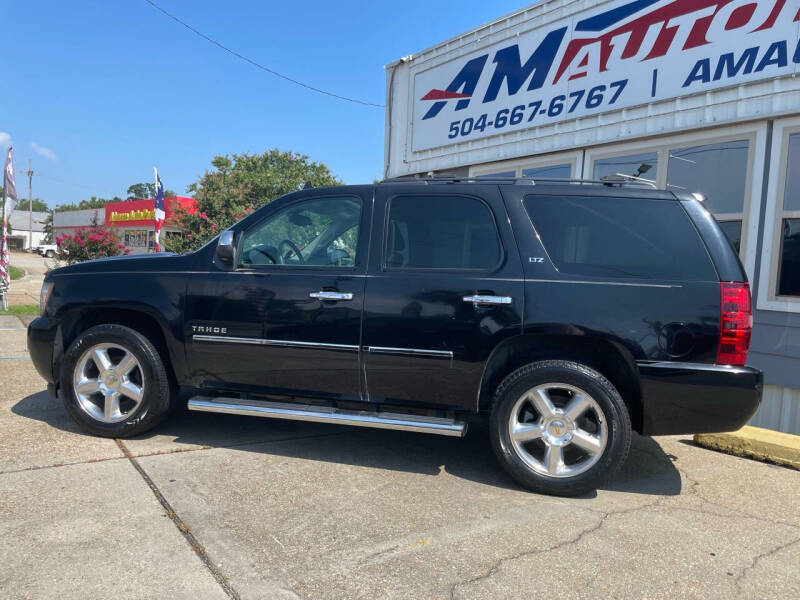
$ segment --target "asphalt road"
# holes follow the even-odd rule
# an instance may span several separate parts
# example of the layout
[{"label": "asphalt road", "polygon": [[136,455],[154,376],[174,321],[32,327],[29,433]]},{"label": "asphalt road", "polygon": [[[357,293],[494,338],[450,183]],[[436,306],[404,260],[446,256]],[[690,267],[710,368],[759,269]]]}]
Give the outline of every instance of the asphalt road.
[{"label": "asphalt road", "polygon": [[800,595],[800,472],[695,448],[688,437],[635,438],[631,456],[617,480],[595,494],[576,500],[534,495],[518,488],[496,465],[482,427],[473,428],[465,439],[194,413],[178,414],[152,433],[120,442],[83,435],[70,421],[59,401],[48,397],[25,352],[25,330],[6,317],[0,321],[0,598],[99,598],[276,599],[311,598],[792,598]]}]

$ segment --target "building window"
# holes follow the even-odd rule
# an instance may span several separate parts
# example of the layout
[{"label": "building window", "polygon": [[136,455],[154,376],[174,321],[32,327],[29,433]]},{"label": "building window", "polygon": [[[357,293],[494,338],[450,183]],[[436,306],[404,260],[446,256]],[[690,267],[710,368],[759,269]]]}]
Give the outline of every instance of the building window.
[{"label": "building window", "polygon": [[571,176],[572,168],[571,164],[566,163],[564,164],[560,164],[548,166],[526,168],[522,169],[522,176],[535,179],[537,178],[544,179],[550,178],[561,179],[569,179]]},{"label": "building window", "polygon": [[124,232],[123,241],[124,245],[130,248],[147,248],[148,230],[125,230]]},{"label": "building window", "polygon": [[777,296],[783,296],[800,297],[800,167],[800,132],[789,135],[784,192],[782,202],[782,210],[778,221],[780,246],[778,258]]},{"label": "building window", "polygon": [[480,175],[474,178],[479,179],[504,178],[511,178],[516,177],[516,171],[502,171],[504,172],[488,173]]},{"label": "building window", "polygon": [[543,179],[551,178],[558,179],[568,179],[581,176],[581,165],[583,158],[583,150],[572,152],[566,152],[530,157],[480,165],[470,168],[470,176],[478,179],[492,177],[509,177]]},{"label": "building window", "polygon": [[667,189],[678,192],[701,193],[704,197],[704,205],[715,215],[727,237],[738,253],[741,247],[742,223],[745,200],[747,190],[748,164],[750,145],[748,139],[744,139],[697,146],[670,148],[668,156]]},{"label": "building window", "polygon": [[643,153],[597,159],[594,163],[593,178],[599,180],[605,177],[622,177],[656,184],[658,177],[658,152],[647,152]]},{"label": "building window", "polygon": [[772,143],[769,153],[769,173],[765,216],[763,228],[763,246],[757,308],[761,310],[771,310],[795,313],[800,313],[800,117],[790,117],[774,120]]}]

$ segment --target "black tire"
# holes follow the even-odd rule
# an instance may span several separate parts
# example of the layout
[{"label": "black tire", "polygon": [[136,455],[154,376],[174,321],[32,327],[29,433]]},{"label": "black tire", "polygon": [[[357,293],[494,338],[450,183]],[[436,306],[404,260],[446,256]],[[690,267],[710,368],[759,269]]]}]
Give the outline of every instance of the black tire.
[{"label": "black tire", "polygon": [[[627,458],[631,441],[631,424],[629,414],[622,398],[612,384],[598,372],[582,364],[558,360],[531,363],[518,369],[506,377],[498,387],[493,398],[490,417],[490,431],[492,447],[502,466],[521,486],[538,493],[560,496],[579,496],[595,490],[617,473]],[[584,391],[591,397],[602,412],[602,418],[595,419],[594,426],[600,431],[599,421],[605,420],[605,445],[602,452],[596,452],[598,459],[587,453],[585,460],[588,469],[575,475],[552,476],[538,472],[519,453],[512,442],[510,428],[511,418],[518,419],[511,412],[521,405],[517,403],[529,390],[546,384],[566,384]],[[537,426],[545,420],[540,414],[537,419],[536,409],[527,409],[532,424]],[[523,444],[533,444],[531,455],[537,452],[536,445],[540,445],[544,453],[548,447],[543,438]],[[590,417],[595,417],[597,408],[593,408]],[[582,450],[577,448],[579,456]]]},{"label": "black tire", "polygon": [[52,258],[54,255],[54,251],[50,250],[47,250],[46,253],[46,257],[48,258]]},{"label": "black tire", "polygon": [[[65,353],[60,375],[63,402],[72,419],[83,429],[95,435],[112,438],[126,438],[142,433],[155,427],[169,414],[171,401],[178,391],[165,367],[164,361],[152,343],[140,333],[122,325],[107,324],[93,327],[81,333]],[[92,417],[88,412],[81,407],[73,386],[73,373],[78,362],[87,350],[99,344],[111,344],[124,348],[137,359],[143,386],[140,404],[120,421],[112,423],[107,423]]]}]

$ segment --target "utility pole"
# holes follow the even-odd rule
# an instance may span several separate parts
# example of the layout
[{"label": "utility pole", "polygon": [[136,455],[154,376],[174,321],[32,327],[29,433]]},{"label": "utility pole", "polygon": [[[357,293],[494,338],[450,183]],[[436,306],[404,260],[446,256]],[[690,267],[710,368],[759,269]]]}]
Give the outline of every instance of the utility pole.
[{"label": "utility pole", "polygon": [[34,173],[32,169],[32,162],[29,158],[29,168],[27,172],[28,177],[29,181],[29,250],[32,251],[33,250],[32,241],[32,235],[33,231],[32,226],[32,180]]}]

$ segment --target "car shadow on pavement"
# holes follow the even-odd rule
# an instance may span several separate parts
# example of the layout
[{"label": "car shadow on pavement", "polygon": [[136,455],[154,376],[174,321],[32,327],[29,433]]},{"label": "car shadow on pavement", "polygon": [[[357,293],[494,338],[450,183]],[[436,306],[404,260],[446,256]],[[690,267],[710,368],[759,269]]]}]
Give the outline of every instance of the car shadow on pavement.
[{"label": "car shadow on pavement", "polygon": [[[184,410],[177,412],[154,430],[130,439],[128,445],[135,456],[208,448],[234,448],[239,451],[380,469],[409,472],[436,476],[443,470],[454,476],[487,485],[516,490],[521,489],[499,466],[490,447],[488,427],[483,421],[471,422],[466,437],[458,438],[416,433],[196,412]],[[655,440],[634,433],[629,457],[618,474],[603,489],[622,492],[651,495],[678,495],[681,491],[681,478],[671,459]],[[61,402],[43,391],[24,398],[11,407],[12,412],[19,416],[44,422],[58,429],[86,436],[68,416]]]}]

